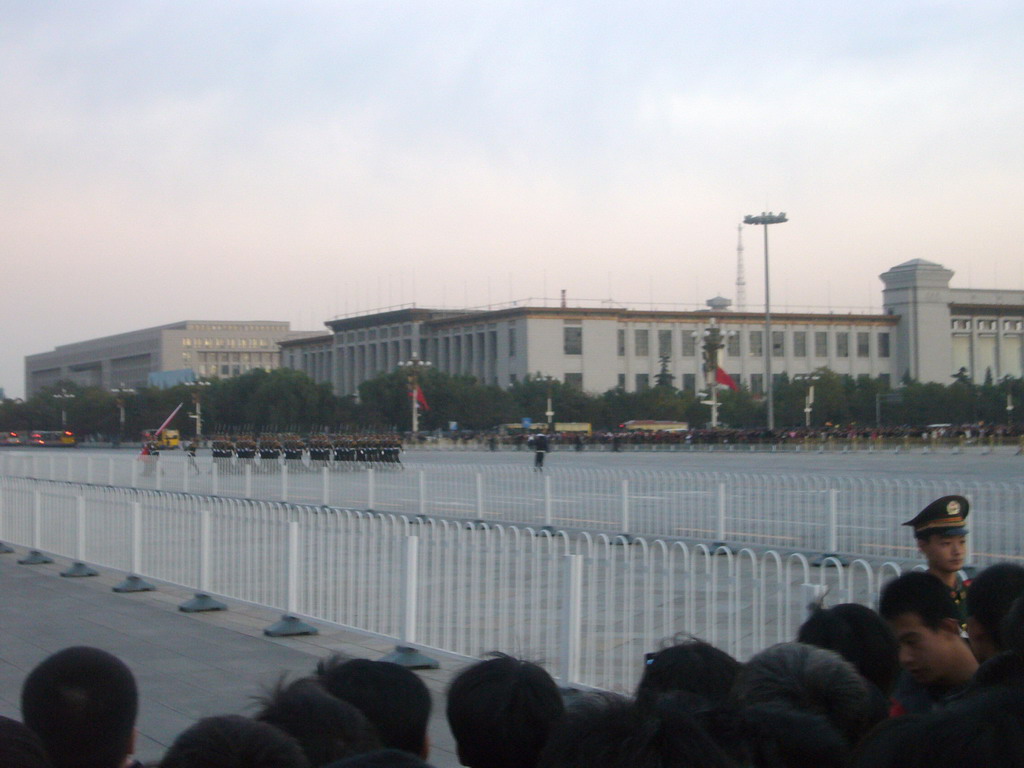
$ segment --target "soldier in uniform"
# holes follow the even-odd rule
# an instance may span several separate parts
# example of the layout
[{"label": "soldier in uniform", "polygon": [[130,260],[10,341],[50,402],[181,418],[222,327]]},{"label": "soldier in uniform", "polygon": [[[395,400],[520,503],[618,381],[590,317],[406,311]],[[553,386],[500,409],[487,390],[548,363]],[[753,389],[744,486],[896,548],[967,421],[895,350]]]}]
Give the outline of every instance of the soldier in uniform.
[{"label": "soldier in uniform", "polygon": [[961,624],[966,623],[966,592],[969,586],[969,580],[965,580],[961,574],[966,555],[966,536],[968,531],[964,524],[969,512],[969,502],[964,496],[951,495],[942,497],[930,503],[916,517],[902,524],[913,528],[918,548],[927,560],[928,572],[943,583],[947,588],[959,611]]}]

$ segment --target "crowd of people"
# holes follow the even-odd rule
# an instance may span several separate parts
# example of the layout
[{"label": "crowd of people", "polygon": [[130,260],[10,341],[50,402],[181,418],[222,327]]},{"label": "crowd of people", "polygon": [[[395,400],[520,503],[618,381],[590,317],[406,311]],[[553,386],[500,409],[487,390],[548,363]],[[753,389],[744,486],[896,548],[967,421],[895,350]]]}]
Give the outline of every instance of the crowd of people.
[{"label": "crowd of people", "polygon": [[[704,641],[683,635],[637,660],[643,672],[633,695],[561,690],[541,665],[497,653],[463,667],[447,686],[445,711],[461,764],[470,768],[929,768],[1024,766],[1024,567],[1010,562],[990,565],[968,583],[961,577],[969,502],[959,495],[935,500],[908,522],[928,569],[908,572],[883,585],[877,611],[857,603],[815,607],[792,640],[769,647],[743,663]],[[394,663],[332,656],[320,661],[308,676],[272,687],[251,716],[232,714],[201,719],[178,735],[157,765],[166,768],[420,768],[429,765],[431,747],[427,731],[433,700],[417,674]],[[92,647],[70,647],[43,660],[24,680],[21,697],[22,723],[0,718],[0,766],[7,768],[131,768],[139,695],[132,672],[116,656]]]}]

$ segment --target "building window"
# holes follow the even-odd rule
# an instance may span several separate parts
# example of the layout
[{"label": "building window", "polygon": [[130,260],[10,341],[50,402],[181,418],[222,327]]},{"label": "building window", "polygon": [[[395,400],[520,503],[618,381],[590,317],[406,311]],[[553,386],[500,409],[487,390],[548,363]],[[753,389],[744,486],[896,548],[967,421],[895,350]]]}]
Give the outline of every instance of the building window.
[{"label": "building window", "polygon": [[682,357],[694,357],[696,353],[696,339],[693,332],[684,330],[682,333]]},{"label": "building window", "polygon": [[793,331],[793,356],[802,358],[807,356],[807,335],[805,331]]},{"label": "building window", "polygon": [[752,394],[759,395],[764,394],[763,377],[765,375],[758,373],[750,374],[750,390]]},{"label": "building window", "polygon": [[[620,390],[624,390],[626,385],[626,374],[620,372],[617,377],[617,386]],[[621,330],[620,333],[624,333]]]},{"label": "building window", "polygon": [[882,358],[886,358],[890,357],[890,334],[887,332],[882,332],[878,334],[877,341],[878,357]]},{"label": "building window", "polygon": [[785,354],[785,346],[784,342],[785,338],[785,333],[782,331],[772,331],[772,357],[783,357]]},{"label": "building window", "polygon": [[814,334],[814,351],[815,357],[822,358],[828,358],[828,333],[825,331],[816,331]]},{"label": "building window", "polygon": [[683,390],[687,392],[694,392],[696,388],[696,376],[692,373],[684,373],[682,376],[682,380]]},{"label": "building window", "polygon": [[869,345],[869,338],[870,334],[867,332],[857,332],[856,338],[857,346],[857,357],[862,358],[866,358],[870,356]]},{"label": "building window", "polygon": [[564,381],[565,385],[574,389],[582,391],[583,385],[583,373],[564,373]]},{"label": "building window", "polygon": [[763,331],[749,331],[749,355],[753,357],[761,357],[763,354]]},{"label": "building window", "polygon": [[582,355],[582,326],[565,326],[563,330],[563,350],[565,355]]},{"label": "building window", "polygon": [[508,346],[509,350],[508,355],[510,357],[515,357],[517,353],[516,348],[516,329],[514,326],[508,328]]},{"label": "building window", "polygon": [[884,390],[889,390],[891,386],[891,379],[890,374],[884,373],[878,375],[878,380]]},{"label": "building window", "polygon": [[671,330],[658,330],[658,353],[659,357],[672,357],[672,334]]},{"label": "building window", "polygon": [[636,391],[641,392],[646,391],[649,387],[649,374],[636,374],[635,377]]},{"label": "building window", "polygon": [[840,358],[849,358],[849,332],[836,332],[836,356]]},{"label": "building window", "polygon": [[617,334],[617,352],[618,356],[624,356],[626,343],[625,341],[626,337],[626,331],[623,329],[618,329]]},{"label": "building window", "polygon": [[637,329],[634,333],[634,354],[637,356],[645,356],[649,355],[649,334],[647,329]]},{"label": "building window", "polygon": [[730,357],[738,357],[740,354],[740,338],[738,332],[731,332],[727,337],[726,347],[727,355]]}]

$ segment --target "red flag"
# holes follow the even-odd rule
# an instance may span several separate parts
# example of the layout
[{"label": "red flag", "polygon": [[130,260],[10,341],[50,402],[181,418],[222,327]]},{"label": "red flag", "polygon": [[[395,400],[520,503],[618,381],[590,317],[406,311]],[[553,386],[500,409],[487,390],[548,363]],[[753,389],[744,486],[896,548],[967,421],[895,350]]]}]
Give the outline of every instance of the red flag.
[{"label": "red flag", "polygon": [[734,391],[738,391],[739,388],[735,381],[720,367],[716,367],[716,383],[727,387]]},{"label": "red flag", "polygon": [[418,407],[425,411],[429,411],[430,409],[422,389],[418,384],[414,391],[414,396]]}]

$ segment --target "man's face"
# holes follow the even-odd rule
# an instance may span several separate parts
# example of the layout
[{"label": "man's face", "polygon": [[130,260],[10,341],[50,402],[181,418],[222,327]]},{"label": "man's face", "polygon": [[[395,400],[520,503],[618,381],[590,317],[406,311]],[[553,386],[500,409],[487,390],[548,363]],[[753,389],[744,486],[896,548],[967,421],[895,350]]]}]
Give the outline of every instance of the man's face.
[{"label": "man's face", "polygon": [[948,682],[947,677],[952,657],[952,641],[961,642],[957,634],[944,628],[932,629],[923,623],[919,615],[911,612],[900,615],[890,620],[889,624],[897,638],[899,651],[899,663],[917,682],[925,685]]},{"label": "man's face", "polygon": [[945,573],[954,573],[960,570],[963,566],[966,550],[966,539],[964,535],[947,536],[934,534],[925,539],[918,539],[918,547],[927,560],[930,568]]}]

